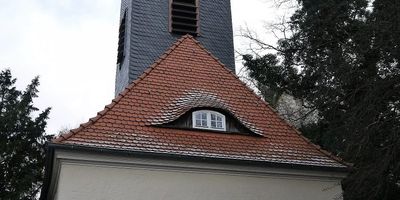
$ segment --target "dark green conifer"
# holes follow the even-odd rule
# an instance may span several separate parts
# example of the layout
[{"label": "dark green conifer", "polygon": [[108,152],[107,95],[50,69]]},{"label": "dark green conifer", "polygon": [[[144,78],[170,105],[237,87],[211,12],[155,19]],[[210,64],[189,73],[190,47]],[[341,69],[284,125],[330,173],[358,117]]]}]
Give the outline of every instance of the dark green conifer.
[{"label": "dark green conifer", "polygon": [[[400,45],[400,1],[394,0],[376,0],[372,2],[367,0],[298,0],[299,6],[287,25],[292,33],[289,37],[280,39],[276,48],[277,52],[262,56],[255,57],[248,55],[244,56],[244,65],[249,69],[250,75],[261,85],[268,88],[276,94],[287,93],[306,102],[308,106],[317,110],[320,117],[318,121],[302,128],[303,134],[324,147],[354,164],[353,170],[343,183],[345,200],[395,200],[400,199]],[[273,103],[269,98],[264,98]]]},{"label": "dark green conifer", "polygon": [[12,78],[10,70],[3,70],[0,74],[0,199],[8,200],[9,199],[35,199],[40,190],[43,179],[44,167],[44,148],[45,142],[49,140],[50,136],[45,135],[46,120],[50,112],[50,108],[45,109],[43,112],[37,113],[38,109],[33,104],[33,99],[37,97],[39,82],[38,77],[34,78],[24,91],[17,90],[15,86],[16,79]]}]

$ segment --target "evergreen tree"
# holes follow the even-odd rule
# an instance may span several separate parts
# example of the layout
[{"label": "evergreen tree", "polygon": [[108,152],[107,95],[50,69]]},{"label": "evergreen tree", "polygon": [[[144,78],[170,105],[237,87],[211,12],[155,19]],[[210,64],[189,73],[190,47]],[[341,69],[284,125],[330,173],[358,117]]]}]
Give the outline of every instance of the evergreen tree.
[{"label": "evergreen tree", "polygon": [[344,200],[395,200],[400,199],[400,37],[400,1],[392,0],[297,0],[299,6],[288,22],[288,27],[292,34],[286,38],[281,38],[275,48],[276,52],[256,57],[249,55],[243,56],[244,64],[249,70],[249,75],[261,85],[270,88],[278,94],[287,93],[307,103],[309,107],[317,110],[320,117],[318,121],[301,129],[305,135],[317,143],[354,164],[353,168],[349,176],[343,182]]},{"label": "evergreen tree", "polygon": [[38,114],[38,117],[33,117],[38,108],[34,107],[32,100],[36,97],[38,92],[37,88],[39,84],[38,77],[34,78],[24,91],[17,90],[15,86],[16,79],[13,79],[10,70],[3,70],[0,74],[0,199],[6,200],[11,199],[35,199],[40,189],[43,178],[44,166],[44,144],[51,137],[45,135],[46,120],[49,114],[50,107]]}]

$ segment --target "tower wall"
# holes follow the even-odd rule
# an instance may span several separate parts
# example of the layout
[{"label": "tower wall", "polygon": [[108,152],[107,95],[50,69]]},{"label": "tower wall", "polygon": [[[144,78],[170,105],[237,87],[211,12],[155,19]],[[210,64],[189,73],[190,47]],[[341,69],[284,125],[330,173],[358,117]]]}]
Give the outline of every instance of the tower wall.
[{"label": "tower wall", "polygon": [[[130,82],[134,80],[161,55],[182,35],[171,33],[169,30],[169,19],[170,0],[122,0],[121,9],[121,19],[126,9],[128,13],[127,17],[125,54],[124,62],[121,67],[117,66],[116,79],[116,95],[124,89]],[[199,0],[199,34],[196,38],[215,56],[231,70],[235,71],[234,51],[230,0]]]},{"label": "tower wall", "polygon": [[126,28],[125,36],[125,40],[124,42],[125,46],[123,50],[125,57],[124,55],[123,62],[118,64],[117,65],[116,73],[115,92],[115,96],[116,96],[131,82],[129,77],[130,63],[130,59],[128,55],[127,57],[130,47],[130,39],[129,35],[131,35],[131,27],[132,19],[131,21],[132,9],[132,0],[121,0],[120,19],[120,24],[126,11],[126,19],[125,30]]}]

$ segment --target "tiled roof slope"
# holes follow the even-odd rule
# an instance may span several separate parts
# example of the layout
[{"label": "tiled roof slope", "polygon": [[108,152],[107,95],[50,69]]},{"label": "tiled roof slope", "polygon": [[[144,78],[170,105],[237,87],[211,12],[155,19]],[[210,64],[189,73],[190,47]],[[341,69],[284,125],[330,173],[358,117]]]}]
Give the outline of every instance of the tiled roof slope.
[{"label": "tiled roof slope", "polygon": [[[182,156],[192,156],[216,159],[220,158],[238,160],[321,167],[347,168],[341,161],[311,143],[292,127],[279,117],[271,108],[240,81],[231,71],[226,68],[194,39],[190,36],[184,36],[179,40],[155,63],[141,76],[124,90],[116,99],[94,118],[69,133],[62,135],[55,139],[53,143],[140,152],[159,153],[165,153]],[[163,119],[163,115],[173,103],[181,98],[185,98],[192,91],[201,91],[220,100],[210,102],[223,102],[226,109],[243,122],[247,122],[261,133],[263,137],[235,134],[229,134],[192,130],[165,128],[153,125],[154,123]]]}]

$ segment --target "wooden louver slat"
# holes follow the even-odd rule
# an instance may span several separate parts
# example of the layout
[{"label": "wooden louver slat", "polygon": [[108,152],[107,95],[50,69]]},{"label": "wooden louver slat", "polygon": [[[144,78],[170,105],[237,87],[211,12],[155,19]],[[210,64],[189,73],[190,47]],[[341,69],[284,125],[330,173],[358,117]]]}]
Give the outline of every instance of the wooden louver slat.
[{"label": "wooden louver slat", "polygon": [[193,21],[197,21],[197,19],[192,19],[194,18],[182,16],[174,15],[173,17],[176,21],[185,20]]},{"label": "wooden louver slat", "polygon": [[184,6],[193,8],[197,8],[197,6],[192,4],[186,3],[177,2],[173,2],[172,5],[177,6]]},{"label": "wooden louver slat", "polygon": [[175,25],[185,27],[192,28],[196,28],[197,30],[197,25],[194,25],[190,23],[175,22],[173,22],[172,25],[174,26]]}]

